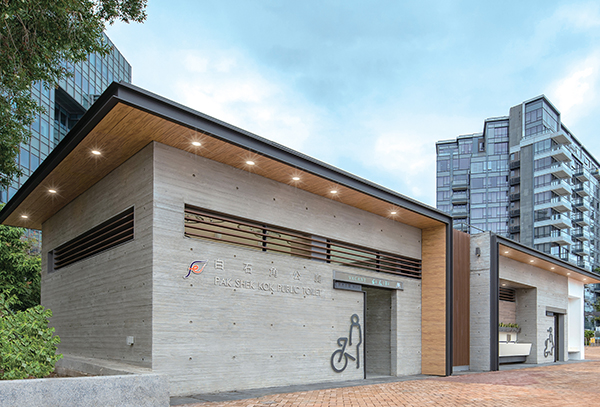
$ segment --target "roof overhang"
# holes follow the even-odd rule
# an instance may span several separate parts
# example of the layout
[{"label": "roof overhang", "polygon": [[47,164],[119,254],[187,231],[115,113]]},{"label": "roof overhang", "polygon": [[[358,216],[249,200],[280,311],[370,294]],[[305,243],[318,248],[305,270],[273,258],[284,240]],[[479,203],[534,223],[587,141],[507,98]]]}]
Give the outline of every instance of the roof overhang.
[{"label": "roof overhang", "polygon": [[[158,142],[296,187],[421,229],[443,225],[451,226],[451,217],[443,212],[293,150],[128,84],[113,83],[43,162],[0,212],[0,223],[40,230],[44,222],[151,142]],[[251,167],[245,163],[250,159],[257,164]],[[91,150],[98,150],[102,155],[93,155]],[[202,143],[198,147],[191,144],[195,141]],[[339,193],[332,195],[331,189],[336,189]],[[293,176],[300,177],[298,181],[291,180]]]},{"label": "roof overhang", "polygon": [[600,276],[548,254],[544,253],[503,237],[497,236],[499,255],[500,256],[512,259],[522,263],[531,265],[535,267],[579,281],[586,284],[600,283]]}]

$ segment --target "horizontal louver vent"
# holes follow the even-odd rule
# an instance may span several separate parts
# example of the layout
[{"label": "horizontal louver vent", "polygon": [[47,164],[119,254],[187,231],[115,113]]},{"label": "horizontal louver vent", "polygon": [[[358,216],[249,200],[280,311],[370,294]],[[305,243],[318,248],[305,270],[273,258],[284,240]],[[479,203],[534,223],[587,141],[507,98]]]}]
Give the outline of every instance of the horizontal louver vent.
[{"label": "horizontal louver vent", "polygon": [[109,249],[115,246],[133,239],[134,235],[134,210],[133,207],[116,216],[77,237],[55,249],[52,253],[53,270],[56,270],[83,259]]},{"label": "horizontal louver vent", "polygon": [[273,252],[343,265],[419,278],[421,277],[421,260],[379,251],[304,233],[221,214],[185,205],[185,236],[193,238],[201,238]]},{"label": "horizontal louver vent", "polygon": [[499,299],[502,301],[514,302],[516,301],[515,296],[516,293],[514,289],[501,287],[499,289]]}]

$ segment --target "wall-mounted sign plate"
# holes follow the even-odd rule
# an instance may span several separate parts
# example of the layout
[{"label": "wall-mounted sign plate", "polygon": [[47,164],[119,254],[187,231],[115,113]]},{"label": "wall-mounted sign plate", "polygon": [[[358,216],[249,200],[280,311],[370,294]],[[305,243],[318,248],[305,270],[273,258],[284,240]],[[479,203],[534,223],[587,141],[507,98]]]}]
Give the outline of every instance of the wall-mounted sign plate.
[{"label": "wall-mounted sign plate", "polygon": [[358,284],[349,283],[340,281],[334,281],[334,289],[340,289],[354,291],[362,291],[362,286]]},{"label": "wall-mounted sign plate", "polygon": [[403,282],[399,280],[390,278],[382,279],[384,278],[376,278],[369,276],[354,274],[338,271],[333,271],[333,278],[334,282],[343,282],[355,284],[373,286],[383,288],[399,290],[403,290]]}]

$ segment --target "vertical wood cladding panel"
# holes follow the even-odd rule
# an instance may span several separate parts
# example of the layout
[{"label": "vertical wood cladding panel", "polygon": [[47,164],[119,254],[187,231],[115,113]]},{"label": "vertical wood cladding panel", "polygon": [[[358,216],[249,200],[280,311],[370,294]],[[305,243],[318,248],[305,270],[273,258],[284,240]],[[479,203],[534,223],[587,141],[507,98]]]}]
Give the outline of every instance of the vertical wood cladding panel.
[{"label": "vertical wood cladding panel", "polygon": [[466,366],[470,364],[469,354],[470,350],[470,259],[470,235],[453,229],[453,366]]},{"label": "vertical wood cladding panel", "polygon": [[446,340],[448,334],[446,324],[446,258],[447,254],[446,243],[446,226],[423,229],[422,234],[422,373],[430,375],[446,375]]}]

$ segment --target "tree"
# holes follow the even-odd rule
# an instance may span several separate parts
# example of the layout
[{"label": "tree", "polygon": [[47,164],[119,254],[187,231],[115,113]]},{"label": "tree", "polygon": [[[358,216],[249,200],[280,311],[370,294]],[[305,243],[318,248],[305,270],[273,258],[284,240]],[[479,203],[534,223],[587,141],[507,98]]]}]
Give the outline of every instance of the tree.
[{"label": "tree", "polygon": [[23,310],[40,304],[41,259],[39,255],[31,254],[32,242],[23,238],[26,229],[0,225],[0,292],[3,292],[10,296],[16,296],[15,300],[11,307],[15,310]]},{"label": "tree", "polygon": [[34,82],[43,82],[47,88],[56,87],[59,80],[71,75],[65,62],[75,63],[84,61],[91,52],[107,55],[111,49],[103,40],[102,34],[107,24],[113,24],[116,20],[142,22],[146,17],[145,9],[147,0],[0,0],[0,187],[7,187],[15,176],[21,175],[16,159],[20,144],[28,142],[30,135],[28,127],[42,109],[30,96],[30,89]]}]

